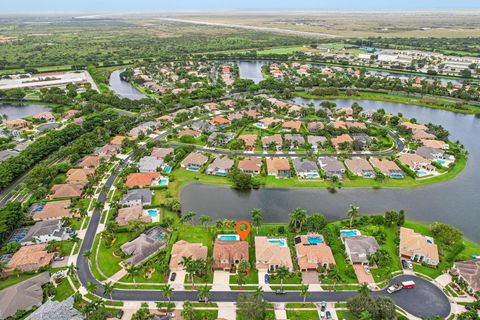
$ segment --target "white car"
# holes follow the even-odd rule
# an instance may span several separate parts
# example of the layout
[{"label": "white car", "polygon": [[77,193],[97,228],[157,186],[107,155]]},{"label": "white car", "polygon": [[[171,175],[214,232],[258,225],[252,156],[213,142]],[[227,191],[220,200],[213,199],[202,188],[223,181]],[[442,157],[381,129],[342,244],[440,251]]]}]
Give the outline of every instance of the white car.
[{"label": "white car", "polygon": [[365,265],[364,268],[365,273],[370,274],[371,274],[371,272],[368,266]]}]

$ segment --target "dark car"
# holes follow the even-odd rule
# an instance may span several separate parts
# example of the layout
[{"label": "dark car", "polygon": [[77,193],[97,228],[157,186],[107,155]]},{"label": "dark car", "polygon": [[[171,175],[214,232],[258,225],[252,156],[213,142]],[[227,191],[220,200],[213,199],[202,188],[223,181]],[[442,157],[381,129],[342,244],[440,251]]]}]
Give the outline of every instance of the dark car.
[{"label": "dark car", "polygon": [[172,272],[171,276],[170,277],[170,281],[174,281],[176,278],[176,272]]},{"label": "dark car", "polygon": [[326,319],[332,319],[331,312],[330,311],[326,311]]},{"label": "dark car", "polygon": [[266,273],[264,279],[266,284],[270,283],[269,282],[269,275],[267,274]]},{"label": "dark car", "polygon": [[402,267],[405,269],[408,269],[408,264],[406,260],[401,260]]},{"label": "dark car", "polygon": [[279,295],[283,295],[287,293],[282,289],[277,289],[275,292],[275,294]]}]

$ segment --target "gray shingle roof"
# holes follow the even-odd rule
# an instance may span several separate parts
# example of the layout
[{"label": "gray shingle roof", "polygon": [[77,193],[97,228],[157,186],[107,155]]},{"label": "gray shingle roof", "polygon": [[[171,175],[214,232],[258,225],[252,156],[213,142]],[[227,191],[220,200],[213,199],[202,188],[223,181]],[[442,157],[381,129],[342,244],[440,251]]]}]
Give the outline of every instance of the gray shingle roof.
[{"label": "gray shingle roof", "polygon": [[144,189],[138,189],[128,190],[128,191],[122,198],[120,202],[122,204],[124,204],[130,201],[134,201],[141,200],[142,203],[151,203],[152,197],[152,191],[149,189],[142,188]]},{"label": "gray shingle roof", "polygon": [[26,235],[20,243],[31,241],[35,237],[46,236],[50,235],[61,236],[65,232],[65,228],[62,227],[61,221],[57,219],[58,220],[49,220],[37,222],[34,226],[31,227]]},{"label": "gray shingle roof", "polygon": [[318,171],[318,169],[317,165],[313,161],[305,159],[306,160],[298,159],[300,158],[297,158],[293,159],[293,164],[296,171],[297,172],[305,172]]},{"label": "gray shingle roof", "polygon": [[[35,311],[24,320],[80,320],[85,318],[82,315],[78,310],[73,307],[74,301],[73,297],[70,297],[63,301],[54,301],[50,300],[41,306]],[[64,281],[68,281],[65,278]]]}]

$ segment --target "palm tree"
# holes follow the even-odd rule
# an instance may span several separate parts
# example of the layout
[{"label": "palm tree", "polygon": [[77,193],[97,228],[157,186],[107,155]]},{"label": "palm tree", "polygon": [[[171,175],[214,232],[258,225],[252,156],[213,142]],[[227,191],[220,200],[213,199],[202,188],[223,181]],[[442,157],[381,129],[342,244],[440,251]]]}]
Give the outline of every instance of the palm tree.
[{"label": "palm tree", "polygon": [[350,207],[350,208],[347,212],[347,217],[350,218],[350,229],[352,226],[353,220],[358,217],[359,213],[359,207],[351,204]]},{"label": "palm tree", "polygon": [[360,313],[360,317],[359,320],[368,320],[372,319],[371,315],[370,315],[369,311],[365,310]]},{"label": "palm tree", "polygon": [[255,293],[254,291],[253,295],[258,298],[261,297],[263,301],[263,291],[262,287],[258,287],[255,289]]},{"label": "palm tree", "polygon": [[290,227],[296,230],[302,230],[304,224],[305,224],[307,217],[307,211],[301,208],[296,208],[291,212],[290,217]]},{"label": "palm tree", "polygon": [[103,286],[104,292],[103,290],[104,295],[109,296],[110,300],[112,299],[112,294],[114,290],[112,282],[106,282]]},{"label": "palm tree", "polygon": [[194,318],[194,312],[192,303],[189,301],[185,301],[183,305],[183,309],[181,312],[181,316],[182,316],[184,320],[193,320]]},{"label": "palm tree", "polygon": [[207,215],[201,215],[200,218],[200,222],[202,226],[203,226],[210,222],[211,221],[211,217]]},{"label": "palm tree", "polygon": [[[334,286],[341,278],[339,272],[337,268],[338,267],[331,267],[328,271],[328,277],[332,279],[334,282]],[[335,290],[335,287],[334,288]]]},{"label": "palm tree", "polygon": [[309,286],[308,284],[306,285],[302,285],[300,289],[300,296],[304,297],[303,298],[303,303],[307,302],[306,301],[306,298],[312,294],[309,291]]},{"label": "palm tree", "polygon": [[281,290],[283,290],[283,284],[284,280],[285,280],[290,276],[290,272],[288,268],[284,266],[281,266],[277,268],[276,273],[276,278],[277,276],[280,280],[281,284]]},{"label": "palm tree", "polygon": [[211,291],[210,293],[211,287],[206,285],[199,287],[198,292],[198,296],[199,300],[203,300],[206,303],[210,298],[212,294],[211,295]]},{"label": "palm tree", "polygon": [[68,264],[67,271],[67,275],[72,276],[73,276],[78,269],[78,267],[76,267],[73,263],[69,265]]},{"label": "palm tree", "polygon": [[90,250],[85,250],[85,252],[84,250],[82,254],[83,256],[83,257],[87,258],[87,260],[90,264],[90,260],[92,255],[92,251]]},{"label": "palm tree", "polygon": [[188,276],[188,278],[192,281],[193,287],[194,285],[193,273],[195,272],[195,266],[192,258],[187,256],[183,256],[181,261],[180,264],[182,265],[186,272]]},{"label": "palm tree", "polygon": [[182,216],[181,221],[183,223],[191,222],[194,217],[195,217],[197,213],[193,211],[190,211],[188,212],[184,215]]},{"label": "palm tree", "polygon": [[237,269],[238,272],[240,273],[247,274],[250,269],[250,264],[248,260],[242,259],[239,263]]},{"label": "palm tree", "polygon": [[263,215],[261,209],[257,208],[255,208],[251,211],[251,215],[253,223],[253,224],[256,228],[256,233],[258,236],[259,227],[261,226],[263,219]]},{"label": "palm tree", "polygon": [[358,291],[360,295],[364,296],[368,296],[370,294],[370,290],[367,283],[363,283],[359,289]]},{"label": "palm tree", "polygon": [[235,280],[238,285],[243,288],[243,286],[246,282],[246,277],[244,273],[238,273],[235,278]]},{"label": "palm tree", "polygon": [[166,284],[162,289],[163,293],[163,296],[168,299],[169,303],[171,301],[171,297],[173,293],[173,289],[170,284]]},{"label": "palm tree", "polygon": [[95,293],[97,290],[97,286],[94,282],[88,281],[86,287],[87,291],[89,291],[91,293]]},{"label": "palm tree", "polygon": [[131,263],[127,265],[126,270],[127,274],[131,277],[133,282],[134,282],[135,287],[137,286],[136,283],[136,278],[139,274],[140,273],[140,269],[136,266],[135,266]]}]

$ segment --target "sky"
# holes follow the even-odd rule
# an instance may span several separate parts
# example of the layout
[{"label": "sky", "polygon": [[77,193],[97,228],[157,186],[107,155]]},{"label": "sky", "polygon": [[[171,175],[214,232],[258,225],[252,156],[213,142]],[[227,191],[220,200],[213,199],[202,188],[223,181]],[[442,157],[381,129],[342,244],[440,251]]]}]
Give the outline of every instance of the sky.
[{"label": "sky", "polygon": [[222,0],[98,0],[0,0],[0,14],[10,12],[30,13],[41,12],[104,12],[175,11],[240,10],[285,10],[290,9],[347,10],[411,10],[434,9],[480,9],[480,0],[405,0],[401,1],[395,0],[308,0],[242,0],[238,1]]}]

